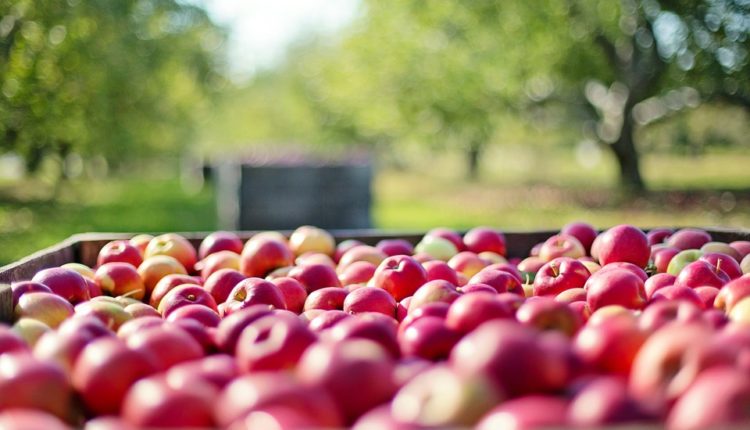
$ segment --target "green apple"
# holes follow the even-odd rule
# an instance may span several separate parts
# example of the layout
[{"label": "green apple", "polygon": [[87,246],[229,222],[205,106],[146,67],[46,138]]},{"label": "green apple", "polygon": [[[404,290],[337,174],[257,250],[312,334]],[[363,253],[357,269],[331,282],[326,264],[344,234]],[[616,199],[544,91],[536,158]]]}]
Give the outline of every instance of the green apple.
[{"label": "green apple", "polygon": [[667,268],[667,273],[672,275],[677,276],[684,267],[693,262],[698,260],[704,253],[703,251],[695,249],[687,249],[689,250],[684,250],[675,255],[671,260]]},{"label": "green apple", "polygon": [[426,254],[438,260],[447,261],[452,257],[458,253],[456,246],[450,241],[441,237],[427,235],[415,247],[415,253],[421,253]]}]

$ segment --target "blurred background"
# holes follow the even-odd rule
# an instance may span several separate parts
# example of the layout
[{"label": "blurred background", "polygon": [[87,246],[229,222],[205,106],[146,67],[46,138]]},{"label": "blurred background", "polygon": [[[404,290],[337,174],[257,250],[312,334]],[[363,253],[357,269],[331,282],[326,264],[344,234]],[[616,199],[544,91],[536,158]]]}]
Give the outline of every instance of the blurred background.
[{"label": "blurred background", "polygon": [[[284,228],[267,221],[297,214],[326,227],[370,226],[390,230],[421,230],[439,226],[462,228],[483,224],[509,229],[557,228],[572,220],[584,220],[600,227],[626,222],[644,226],[750,226],[750,0],[478,0],[474,1],[370,0],[6,0],[0,1],[0,265],[78,233],[89,231],[208,231],[220,228]],[[322,218],[304,217],[305,211],[323,206],[329,210]],[[301,191],[286,187],[306,183]]]}]

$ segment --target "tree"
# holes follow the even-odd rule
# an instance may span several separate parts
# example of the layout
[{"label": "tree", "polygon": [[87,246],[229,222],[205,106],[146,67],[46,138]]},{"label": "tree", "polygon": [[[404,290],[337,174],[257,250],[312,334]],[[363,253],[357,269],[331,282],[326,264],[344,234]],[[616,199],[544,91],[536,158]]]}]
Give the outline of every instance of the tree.
[{"label": "tree", "polygon": [[184,148],[190,141],[196,116],[208,108],[210,96],[221,81],[217,51],[224,38],[223,31],[212,23],[203,9],[175,0],[69,1],[43,0],[21,0],[0,3],[0,152],[13,151],[23,156],[32,172],[47,154],[65,155],[75,152],[85,155],[102,155],[114,160]]}]

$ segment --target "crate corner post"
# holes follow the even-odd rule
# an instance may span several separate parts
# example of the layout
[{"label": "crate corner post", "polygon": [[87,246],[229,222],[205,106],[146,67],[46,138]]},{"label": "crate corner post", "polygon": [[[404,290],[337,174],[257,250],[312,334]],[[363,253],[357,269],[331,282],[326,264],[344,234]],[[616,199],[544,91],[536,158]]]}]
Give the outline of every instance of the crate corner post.
[{"label": "crate corner post", "polygon": [[13,315],[12,296],[12,290],[10,284],[0,284],[0,323],[4,322],[8,323],[12,322]]}]

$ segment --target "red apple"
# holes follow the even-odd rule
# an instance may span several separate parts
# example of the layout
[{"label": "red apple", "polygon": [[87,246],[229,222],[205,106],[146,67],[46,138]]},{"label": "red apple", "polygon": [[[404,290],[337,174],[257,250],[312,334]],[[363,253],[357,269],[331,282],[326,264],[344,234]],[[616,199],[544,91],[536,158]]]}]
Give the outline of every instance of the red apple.
[{"label": "red apple", "polygon": [[251,239],[245,245],[241,254],[240,265],[240,270],[246,277],[260,277],[265,276],[274,270],[279,268],[293,265],[294,261],[294,255],[285,242],[270,238],[264,239]]},{"label": "red apple", "polygon": [[127,321],[120,326],[117,331],[117,336],[122,339],[126,339],[132,335],[138,332],[154,327],[162,326],[166,321],[160,316],[148,316],[146,317],[138,318]]},{"label": "red apple", "polygon": [[696,292],[691,288],[683,286],[674,285],[672,286],[668,286],[661,288],[654,293],[649,302],[654,302],[666,300],[667,301],[686,301],[691,303],[702,310],[703,306],[703,302]]},{"label": "red apple", "polygon": [[319,333],[332,327],[343,320],[351,317],[351,315],[341,310],[325,310],[310,320],[308,326],[314,333]]},{"label": "red apple", "polygon": [[115,333],[100,320],[92,316],[74,316],[74,317],[66,320],[59,326],[57,330],[59,333],[67,335],[75,333],[80,333],[92,338],[104,336],[111,336]]},{"label": "red apple", "polygon": [[38,320],[53,328],[58,327],[64,320],[73,315],[74,311],[73,306],[66,300],[60,296],[52,293],[40,292],[32,292],[21,295],[19,299],[14,311],[14,316],[16,320],[22,318],[30,318]]},{"label": "red apple", "polygon": [[297,313],[301,313],[303,310],[307,296],[307,293],[303,285],[294,278],[286,277],[281,277],[270,280],[272,283],[277,286],[282,293],[287,310]]},{"label": "red apple", "polygon": [[739,253],[740,257],[740,261],[750,253],[750,241],[746,240],[741,240],[737,241],[733,241],[728,244]]},{"label": "red apple", "polygon": [[80,395],[84,405],[91,412],[97,414],[118,414],[127,391],[134,382],[157,371],[156,366],[145,353],[128,348],[121,340],[111,337],[103,337],[93,341],[85,348],[76,361],[72,377],[72,384]]},{"label": "red apple", "polygon": [[550,261],[540,268],[534,279],[533,293],[537,296],[544,295],[556,295],[568,289],[579,288],[583,287],[590,275],[589,271],[580,261],[567,257],[560,257]]},{"label": "red apple", "polygon": [[499,263],[495,263],[491,264],[482,270],[498,270],[506,272],[512,275],[521,283],[528,281],[526,277],[522,276],[522,274],[515,265],[507,262],[503,262]]},{"label": "red apple", "polygon": [[194,383],[188,386],[176,387],[169,385],[163,375],[158,375],[139,380],[132,386],[123,400],[122,415],[127,422],[139,428],[212,428],[214,424],[212,403],[217,391],[211,385],[203,383]]},{"label": "red apple", "polygon": [[160,302],[157,310],[166,318],[173,312],[182,307],[194,304],[205,306],[218,313],[217,305],[212,295],[200,286],[189,284],[185,284],[174,288],[168,292]]},{"label": "red apple", "polygon": [[342,287],[335,270],[329,266],[324,264],[309,264],[311,265],[296,266],[289,272],[288,276],[296,279],[304,286],[308,294],[316,290],[327,287]]},{"label": "red apple", "polygon": [[702,286],[711,286],[720,288],[729,282],[730,280],[727,274],[709,263],[704,261],[699,260],[691,263],[684,267],[678,274],[674,285],[679,286],[683,286],[691,288]]},{"label": "red apple", "polygon": [[520,281],[517,277],[506,271],[496,270],[492,269],[492,265],[479,272],[468,281],[469,284],[485,284],[494,288],[499,293],[511,292],[512,293],[517,294],[523,297],[524,295],[523,289]]},{"label": "red apple", "polygon": [[523,324],[541,330],[554,330],[559,331],[571,338],[578,331],[583,324],[583,322],[579,317],[566,303],[555,300],[550,297],[539,297],[534,299],[530,299],[523,303],[518,309],[516,313],[516,319]]},{"label": "red apple", "polygon": [[88,287],[84,277],[72,269],[56,268],[43,269],[35,274],[31,281],[43,284],[50,288],[52,292],[60,296],[74,304],[90,299]]},{"label": "red apple", "polygon": [[433,280],[422,285],[413,295],[408,308],[409,313],[413,312],[416,309],[429,303],[440,302],[444,302],[449,304],[456,300],[460,295],[455,286],[450,282],[443,280]]},{"label": "red apple", "polygon": [[298,256],[308,252],[319,252],[330,256],[334,256],[336,244],[333,236],[325,230],[311,226],[301,226],[292,233],[289,239],[289,248]]},{"label": "red apple", "polygon": [[341,273],[346,268],[354,263],[362,261],[371,263],[376,266],[388,257],[388,255],[379,249],[368,245],[357,245],[346,251],[341,257],[338,264],[338,269]]},{"label": "red apple", "polygon": [[568,364],[555,354],[550,354],[541,341],[537,331],[514,322],[502,320],[492,320],[481,325],[461,339],[452,350],[450,356],[450,364],[461,375],[468,376],[483,375],[499,387],[510,397],[533,393],[541,393],[555,391],[563,387],[568,379],[569,371]]},{"label": "red apple", "polygon": [[689,228],[685,228],[677,231],[669,237],[666,243],[670,246],[683,250],[692,249],[699,249],[706,243],[710,242],[712,239],[710,234],[703,230]]},{"label": "red apple", "polygon": [[423,266],[427,274],[427,281],[443,280],[455,285],[459,283],[457,272],[449,266],[446,262],[438,260],[434,260],[423,263]]},{"label": "red apple", "polygon": [[463,237],[463,241],[466,246],[466,249],[477,254],[487,251],[493,252],[504,257],[506,254],[506,243],[504,234],[498,230],[488,227],[475,227],[468,231]]},{"label": "red apple", "polygon": [[591,310],[595,311],[600,308],[609,305],[620,305],[630,309],[639,309],[643,308],[646,302],[646,295],[643,281],[631,272],[623,269],[614,269],[616,270],[600,271],[590,277],[585,286],[587,293],[587,302]]},{"label": "red apple", "polygon": [[366,284],[373,276],[377,268],[376,264],[366,261],[357,261],[348,265],[341,270],[339,274],[339,280],[343,286],[347,286],[355,284]]},{"label": "red apple", "polygon": [[337,287],[325,287],[311,292],[307,297],[304,304],[304,310],[306,311],[314,309],[329,310],[343,310],[344,302],[349,293],[346,289]]},{"label": "red apple", "polygon": [[96,318],[103,322],[105,326],[114,331],[118,330],[121,325],[133,318],[132,315],[125,311],[124,306],[116,301],[100,300],[91,300],[77,305],[74,307],[76,317],[87,316],[91,316]]},{"label": "red apple", "polygon": [[455,255],[448,261],[448,265],[456,271],[461,273],[470,278],[488,265],[486,261],[481,258],[475,253],[468,251],[463,251]]},{"label": "red apple", "polygon": [[590,428],[594,427],[601,428],[610,425],[630,423],[635,425],[653,421],[656,417],[647,411],[629,394],[626,379],[615,376],[598,376],[586,384],[571,403],[569,413],[571,426]]},{"label": "red apple", "polygon": [[615,262],[604,265],[596,273],[605,272],[609,270],[626,270],[632,273],[637,276],[645,283],[649,276],[643,269],[631,263],[625,262]]},{"label": "red apple", "polygon": [[627,376],[632,366],[633,361],[648,335],[638,324],[634,318],[620,315],[604,319],[595,324],[589,322],[578,332],[573,345],[575,352],[584,365],[591,369],[612,374]]},{"label": "red apple", "polygon": [[550,261],[556,258],[563,257],[569,257],[575,259],[586,255],[585,249],[575,236],[564,234],[559,234],[551,237],[545,241],[539,251],[539,257],[545,261]]},{"label": "red apple", "polygon": [[524,275],[524,280],[527,276],[532,279],[533,279],[541,268],[547,263],[546,261],[537,256],[531,256],[522,260],[517,266],[519,271]]},{"label": "red apple", "polygon": [[698,259],[701,261],[706,261],[717,269],[723,271],[731,279],[735,279],[743,275],[740,264],[732,257],[722,253],[716,252],[704,252],[704,254]]},{"label": "red apple", "polygon": [[401,355],[397,339],[397,330],[398,324],[394,318],[388,317],[379,313],[364,313],[354,317],[345,319],[337,323],[326,332],[326,338],[336,343],[349,340],[358,339],[366,339],[377,343],[387,351],[392,357],[397,358]]},{"label": "red apple", "polygon": [[677,255],[680,251],[679,249],[672,247],[663,247],[656,250],[653,250],[651,259],[652,259],[658,273],[666,273],[668,269],[670,263],[673,257]]},{"label": "red apple", "polygon": [[206,236],[202,241],[199,247],[198,254],[199,259],[201,260],[205,259],[208,255],[221,251],[230,251],[237,254],[241,253],[243,249],[243,245],[242,241],[236,233],[224,231],[217,231]]},{"label": "red apple", "polygon": [[653,332],[671,322],[676,321],[683,323],[693,322],[701,319],[701,307],[690,301],[686,300],[657,300],[646,307],[640,316],[638,323],[645,330],[649,332]]},{"label": "red apple", "polygon": [[127,345],[130,349],[137,351],[148,357],[156,366],[159,370],[166,370],[175,364],[202,358],[204,354],[203,348],[193,337],[184,330],[178,327],[166,324],[161,326],[157,326],[133,333],[126,339]]},{"label": "red apple", "polygon": [[125,295],[140,301],[145,295],[145,286],[135,267],[128,263],[118,262],[111,262],[100,265],[95,274],[95,281],[101,288],[106,293],[113,296],[118,296]]},{"label": "red apple", "polygon": [[411,257],[402,255],[386,258],[378,267],[370,282],[372,286],[386,290],[389,293],[398,301],[412,294],[427,281],[427,274],[422,265]]},{"label": "red apple", "polygon": [[192,271],[198,259],[196,250],[190,242],[185,238],[175,233],[167,233],[155,237],[149,242],[144,253],[144,259],[155,256],[162,255],[170,256],[174,258],[185,268],[189,271]]},{"label": "red apple", "polygon": [[5,353],[29,351],[29,345],[27,345],[23,338],[9,327],[0,323],[0,356]]},{"label": "red apple", "polygon": [[33,430],[37,429],[52,430],[70,430],[72,429],[59,418],[55,416],[39,410],[29,409],[11,409],[0,412],[0,428],[7,430]]},{"label": "red apple", "polygon": [[465,251],[466,247],[462,238],[460,234],[456,231],[448,228],[438,227],[439,228],[434,228],[427,232],[424,236],[429,236],[438,237],[450,241],[455,247],[459,252]]},{"label": "red apple", "polygon": [[212,274],[206,279],[203,287],[214,299],[217,304],[225,302],[232,290],[238,283],[246,278],[243,274],[236,270],[230,269],[220,269]]},{"label": "red apple", "polygon": [[155,256],[146,258],[143,263],[139,266],[137,270],[143,280],[146,290],[146,296],[150,297],[158,282],[167,275],[176,274],[187,275],[186,269],[179,261],[172,257],[167,255],[157,255]]},{"label": "red apple", "polygon": [[641,230],[636,227],[629,225],[619,225],[609,229],[601,234],[597,249],[599,262],[603,265],[615,262],[628,262],[636,265],[642,268],[648,264],[650,254],[650,250],[646,236]]},{"label": "red apple", "polygon": [[666,273],[658,273],[648,278],[644,284],[644,288],[646,293],[646,297],[650,299],[656,291],[662,288],[674,285],[676,278],[676,276]]},{"label": "red apple", "polygon": [[672,234],[674,230],[667,228],[655,228],[648,231],[647,236],[648,245],[651,246],[659,244],[663,244]]},{"label": "red apple", "polygon": [[195,265],[195,270],[200,273],[201,279],[206,279],[215,272],[222,269],[228,269],[239,270],[241,257],[240,254],[230,251],[218,251],[218,252],[211,254],[204,259],[199,261]]},{"label": "red apple", "polygon": [[372,409],[360,417],[352,426],[352,430],[384,429],[393,430],[426,430],[426,428],[417,424],[403,422],[394,418],[391,409],[390,404],[385,404]]},{"label": "red apple", "polygon": [[583,246],[588,255],[590,252],[591,246],[598,233],[596,229],[590,224],[583,222],[572,222],[563,226],[560,233],[575,237]]},{"label": "red apple", "polygon": [[[378,242],[375,247],[380,251],[387,256],[402,255],[412,255],[414,251],[414,246],[409,242],[403,239],[383,239]],[[460,243],[461,240],[459,234],[458,239]]]},{"label": "red apple", "polygon": [[731,281],[722,287],[721,287],[713,306],[724,311],[728,314],[733,310],[734,305],[744,298],[750,295],[750,274],[746,274],[741,277]]},{"label": "red apple", "polygon": [[303,322],[296,318],[282,317],[280,313],[259,318],[248,325],[242,332],[238,340],[236,358],[240,369],[245,372],[272,371],[293,369],[306,349],[318,340],[316,336]]},{"label": "red apple", "polygon": [[450,305],[449,303],[443,302],[432,302],[415,309],[405,317],[403,321],[398,326],[398,333],[402,333],[413,323],[421,318],[429,316],[432,317],[438,317],[442,319],[446,318]]},{"label": "red apple", "polygon": [[171,322],[183,319],[192,319],[202,324],[207,327],[217,327],[221,319],[216,310],[214,310],[207,306],[200,304],[190,304],[177,308],[169,313],[166,319]]},{"label": "red apple", "polygon": [[142,253],[140,249],[126,240],[115,240],[104,245],[100,251],[97,258],[97,266],[112,262],[119,262],[128,263],[137,268],[143,261]]},{"label": "red apple", "polygon": [[228,297],[226,302],[225,315],[259,304],[267,305],[279,309],[286,309],[286,305],[281,291],[277,286],[270,282],[260,278],[247,278],[236,285]]},{"label": "red apple", "polygon": [[694,290],[700,299],[702,303],[702,309],[708,310],[714,308],[715,299],[719,295],[720,290],[716,288],[708,286],[694,288]]},{"label": "red apple", "polygon": [[184,274],[168,274],[158,281],[151,292],[149,299],[149,303],[152,307],[157,308],[166,294],[176,287],[183,285],[201,285],[200,281],[195,277]]},{"label": "red apple", "polygon": [[174,387],[180,387],[189,385],[195,382],[207,383],[218,389],[222,389],[241,373],[234,357],[226,354],[215,354],[198,360],[183,362],[172,367],[166,372],[165,376],[168,384]]},{"label": "red apple", "polygon": [[486,284],[467,284],[457,288],[463,295],[471,293],[481,292],[485,292],[495,294],[498,292],[492,287]]},{"label": "red apple", "polygon": [[378,312],[391,317],[395,317],[395,313],[397,304],[395,300],[389,293],[382,289],[373,287],[363,287],[353,291],[346,296],[343,303],[343,311],[350,314],[356,314],[364,312]]},{"label": "red apple", "polygon": [[444,318],[432,316],[426,316],[413,321],[406,329],[399,333],[399,344],[402,352],[405,357],[418,357],[434,361],[445,360],[454,346],[461,337],[460,333],[447,327]]},{"label": "red apple", "polygon": [[555,296],[555,300],[565,303],[569,304],[577,301],[581,301],[586,302],[586,296],[587,294],[585,288],[573,288],[563,291]]},{"label": "red apple", "polygon": [[69,417],[72,397],[72,390],[67,377],[62,368],[56,363],[49,361],[42,361],[26,353],[20,352],[0,354],[0,394],[0,411],[12,409],[37,409],[54,415],[60,418],[65,419]]},{"label": "red apple", "polygon": [[45,285],[37,282],[27,281],[21,281],[19,282],[15,282],[11,284],[12,296],[12,307],[15,308],[21,295],[28,293],[35,292],[39,292],[54,293],[51,289]]},{"label": "red apple", "polygon": [[506,401],[488,412],[479,422],[476,427],[477,430],[505,429],[510,430],[527,430],[545,428],[566,428],[567,424],[568,401],[560,397],[548,395],[527,395],[522,397]]},{"label": "red apple", "polygon": [[340,407],[346,422],[350,424],[367,411],[391,398],[396,389],[393,379],[394,364],[385,350],[375,343],[365,340],[353,340],[334,344],[320,343],[313,344],[303,355],[297,369],[297,375],[304,385],[324,388]]}]

